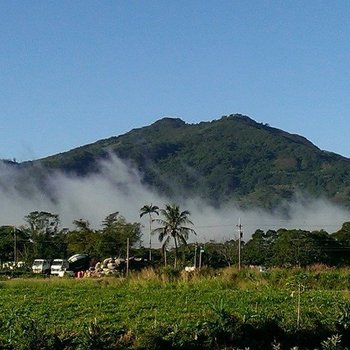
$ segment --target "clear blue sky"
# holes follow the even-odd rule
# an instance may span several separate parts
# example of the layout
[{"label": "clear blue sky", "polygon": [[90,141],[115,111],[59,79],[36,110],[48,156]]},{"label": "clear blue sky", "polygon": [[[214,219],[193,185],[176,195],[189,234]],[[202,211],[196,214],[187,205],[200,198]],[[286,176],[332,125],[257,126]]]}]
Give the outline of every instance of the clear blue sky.
[{"label": "clear blue sky", "polygon": [[147,125],[164,116],[175,116],[191,123],[216,119],[226,114],[237,113],[245,114],[256,120],[306,137],[321,148],[350,157],[349,126],[350,114],[350,1],[302,1],[294,0],[248,1],[134,0],[112,1],[14,1],[0,1],[0,113],[1,119],[0,158],[15,158],[19,161],[47,156]]}]

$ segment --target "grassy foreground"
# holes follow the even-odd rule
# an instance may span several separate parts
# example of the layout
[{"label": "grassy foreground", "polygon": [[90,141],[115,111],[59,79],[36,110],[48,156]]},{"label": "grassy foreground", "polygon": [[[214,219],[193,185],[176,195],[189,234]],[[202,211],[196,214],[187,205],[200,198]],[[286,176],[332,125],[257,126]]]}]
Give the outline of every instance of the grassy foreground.
[{"label": "grassy foreground", "polygon": [[[167,269],[158,272],[147,270],[127,278],[79,279],[16,279],[0,282],[0,349],[183,349],[231,349],[240,347],[267,348],[263,340],[243,339],[262,332],[267,341],[281,343],[290,348],[297,345],[301,348],[322,348],[322,343],[331,336],[340,336],[333,342],[347,344],[347,333],[350,328],[350,277],[348,270],[327,270],[313,271],[291,270],[277,270],[261,273],[256,271],[228,269],[219,271],[204,270],[193,275]],[[308,339],[312,334],[313,340]]]}]

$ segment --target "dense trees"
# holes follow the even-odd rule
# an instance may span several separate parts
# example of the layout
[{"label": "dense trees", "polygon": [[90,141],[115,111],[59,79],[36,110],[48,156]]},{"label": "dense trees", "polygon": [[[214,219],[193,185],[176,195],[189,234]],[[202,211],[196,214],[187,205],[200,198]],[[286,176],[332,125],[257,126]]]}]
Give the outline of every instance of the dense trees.
[{"label": "dense trees", "polygon": [[125,257],[126,253],[126,241],[128,237],[131,245],[135,245],[141,239],[140,223],[128,223],[125,218],[117,212],[115,212],[108,215],[102,222],[102,229],[98,230],[91,229],[88,221],[82,220],[73,221],[76,227],[73,231],[68,232],[66,236],[67,248],[68,255],[78,253],[85,253],[99,260],[108,257]]},{"label": "dense trees", "polygon": [[103,257],[113,256],[120,257],[126,257],[126,242],[128,237],[131,246],[135,246],[140,241],[141,237],[140,224],[138,223],[128,223],[124,217],[117,212],[115,212],[107,216],[103,222],[103,228],[100,234],[98,242],[99,251],[102,258]]},{"label": "dense trees", "polygon": [[333,233],[331,238],[336,240],[338,244],[336,248],[332,251],[337,255],[337,260],[346,265],[350,264],[350,222],[346,222],[342,225],[341,229],[334,233]]},{"label": "dense trees", "polygon": [[245,264],[252,265],[279,266],[305,266],[319,263],[330,265],[343,265],[346,261],[345,257],[350,255],[350,249],[344,245],[346,241],[342,240],[344,236],[335,234],[330,235],[325,230],[316,231],[294,230],[280,229],[276,231],[270,230],[266,232],[258,230],[253,234],[251,239],[244,245],[243,256]]},{"label": "dense trees", "polygon": [[93,256],[97,253],[96,250],[96,238],[97,232],[90,227],[90,223],[86,220],[80,219],[73,222],[75,227],[72,231],[68,232],[64,240],[67,242],[67,255],[71,255],[77,253],[77,252],[81,253],[85,253]]},{"label": "dense trees", "polygon": [[15,248],[15,228],[12,226],[1,226],[0,229],[0,258],[2,262],[7,261],[14,261],[15,259],[14,246]]},{"label": "dense trees", "polygon": [[[100,260],[109,257],[126,257],[126,241],[129,240],[133,256],[146,258],[150,257],[149,247],[145,248],[142,244],[141,223],[130,223],[117,211],[110,214],[102,221],[100,229],[93,229],[87,220],[79,219],[73,222],[74,226],[71,230],[61,227],[58,215],[46,212],[34,211],[25,216],[25,223],[22,227],[6,226],[0,226],[0,262],[23,260],[31,263],[34,258],[64,258],[77,253],[85,253],[96,259]],[[350,222],[345,222],[340,230],[330,234],[324,230],[312,231],[293,229],[264,230],[257,229],[250,239],[245,242],[241,241],[241,260],[243,265],[302,267],[315,264],[326,264],[331,266],[350,265]],[[201,247],[203,265],[214,267],[232,266],[238,263],[238,240],[223,242],[208,241],[197,245],[192,240],[191,244],[187,244],[191,234],[195,234],[189,211],[180,209],[177,204],[167,204],[162,210],[156,206],[146,205],[140,209],[140,217],[147,214],[150,220],[150,225],[157,225],[151,232],[157,234],[163,249],[168,248],[168,262],[176,267],[193,264],[196,259],[196,247]],[[162,249],[152,249],[152,265],[156,266],[164,263],[162,256]],[[159,212],[160,216],[154,219],[150,214]]]},{"label": "dense trees", "polygon": [[275,232],[270,230],[265,233],[265,232],[259,229],[253,234],[251,239],[246,243],[243,252],[243,263],[250,265],[268,265],[272,257],[272,243],[274,238]]},{"label": "dense trees", "polygon": [[238,263],[238,240],[232,240],[220,243],[213,241],[208,242],[203,245],[204,250],[203,259],[203,264],[207,266],[216,267],[224,267],[231,266]]},{"label": "dense trees", "polygon": [[103,220],[101,229],[97,230],[91,228],[87,220],[80,219],[73,222],[74,226],[72,230],[61,228],[58,215],[45,212],[34,211],[29,214],[24,218],[26,222],[22,227],[15,228],[12,226],[0,226],[0,261],[26,261],[30,263],[36,258],[44,258],[48,259],[61,258],[66,258],[71,255],[78,253],[88,253],[92,258],[101,259],[112,256],[115,257],[125,257],[126,247],[126,239],[129,238],[131,246],[136,245],[141,239],[140,223],[128,223],[125,218],[117,212],[110,214]]},{"label": "dense trees", "polygon": [[24,234],[22,241],[26,249],[25,254],[27,261],[39,256],[52,259],[56,257],[57,252],[66,250],[66,245],[64,238],[65,229],[61,229],[58,215],[43,211],[35,211],[30,213],[25,217],[26,225],[21,228],[21,230]]}]

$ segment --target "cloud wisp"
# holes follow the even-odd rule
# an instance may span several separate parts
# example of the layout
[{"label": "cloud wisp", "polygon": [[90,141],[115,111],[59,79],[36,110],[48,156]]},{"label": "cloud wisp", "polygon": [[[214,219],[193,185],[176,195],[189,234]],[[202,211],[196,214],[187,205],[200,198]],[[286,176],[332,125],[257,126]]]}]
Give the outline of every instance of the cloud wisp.
[{"label": "cloud wisp", "polygon": [[[167,203],[173,203],[172,199],[160,195],[142,183],[142,176],[134,169],[116,157],[112,156],[107,160],[101,161],[99,166],[100,172],[84,177],[74,176],[56,172],[47,177],[44,187],[32,178],[30,173],[23,169],[9,166],[4,163],[0,164],[0,194],[1,198],[0,225],[23,225],[24,217],[32,211],[39,210],[59,214],[62,226],[71,228],[73,220],[80,219],[88,220],[93,228],[99,228],[103,219],[110,213],[117,211],[131,222],[141,222],[145,227],[144,231],[147,236],[147,217],[139,218],[140,207],[150,203],[162,207]],[[277,211],[272,213],[259,208],[243,210],[234,205],[224,206],[218,209],[204,203],[202,199],[196,199],[177,201],[181,208],[190,211],[197,235],[192,240],[203,242],[211,240],[222,241],[238,238],[237,224],[239,219],[243,226],[244,240],[248,240],[257,228],[265,231],[269,229],[290,228],[309,230],[318,230],[323,229],[330,233],[337,231],[350,215],[349,211],[333,204],[324,199],[311,199],[306,196],[296,195],[292,201],[283,205],[289,215],[287,217]]]}]

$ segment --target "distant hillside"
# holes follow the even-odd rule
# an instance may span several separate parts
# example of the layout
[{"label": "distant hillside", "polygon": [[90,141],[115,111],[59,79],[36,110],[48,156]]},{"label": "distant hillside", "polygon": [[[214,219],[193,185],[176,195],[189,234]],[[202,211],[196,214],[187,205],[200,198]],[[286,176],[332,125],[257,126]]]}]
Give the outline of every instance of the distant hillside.
[{"label": "distant hillside", "polygon": [[324,196],[336,202],[350,206],[350,160],[339,155],[321,150],[302,136],[290,134],[286,132],[255,121],[244,115],[230,115],[217,120],[195,124],[187,124],[178,118],[164,118],[149,126],[133,130],[123,135],[106,139],[53,156],[33,162],[22,163],[18,166],[27,169],[39,164],[43,167],[40,175],[57,169],[82,176],[98,171],[98,161],[107,158],[111,152],[129,162],[138,169],[143,176],[143,181],[158,191],[174,198],[198,196],[208,200],[215,205],[237,200],[242,206],[256,205],[267,208],[274,208],[283,199],[288,199],[297,191],[305,192],[317,197]]}]

